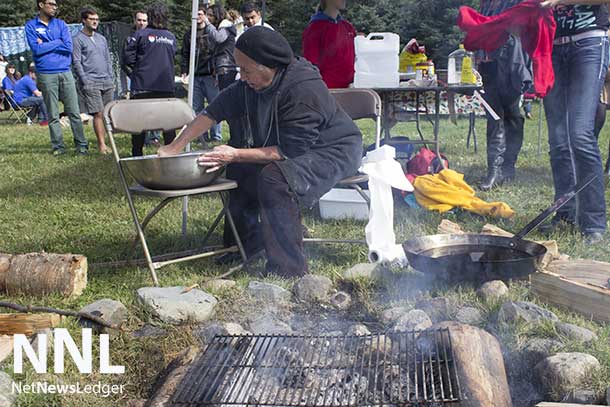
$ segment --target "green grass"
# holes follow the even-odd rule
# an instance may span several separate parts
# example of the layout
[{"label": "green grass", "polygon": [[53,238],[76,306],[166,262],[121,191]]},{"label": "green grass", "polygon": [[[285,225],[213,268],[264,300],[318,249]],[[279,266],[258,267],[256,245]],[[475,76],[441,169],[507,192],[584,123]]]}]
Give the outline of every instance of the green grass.
[{"label": "green grass", "polygon": [[[85,157],[74,154],[69,129],[65,134],[69,153],[61,157],[51,157],[47,128],[0,125],[0,252],[11,253],[39,252],[39,251],[86,254],[90,263],[88,287],[81,297],[67,300],[53,297],[39,299],[16,297],[0,298],[27,304],[46,305],[77,310],[89,303],[102,298],[121,300],[131,310],[128,329],[135,329],[150,319],[135,303],[134,290],[152,283],[147,269],[127,268],[117,269],[96,267],[96,263],[128,258],[134,227],[113,160],[97,154],[91,126],[85,129],[92,144],[91,155]],[[72,406],[99,406],[124,405],[128,399],[145,398],[156,375],[179,351],[196,342],[188,327],[167,327],[171,334],[161,339],[135,340],[124,334],[112,341],[112,361],[126,365],[127,374],[119,378],[92,376],[81,377],[72,368],[60,379],[67,383],[101,381],[126,385],[126,394],[119,398],[39,396],[21,396],[19,406],[67,405]],[[519,161],[518,182],[480,195],[485,200],[507,202],[516,212],[515,219],[502,221],[486,219],[466,213],[446,214],[445,218],[460,223],[465,230],[477,232],[485,223],[492,222],[508,230],[516,231],[552,202],[553,194],[545,130],[542,135],[542,154],[537,155],[537,118],[526,123],[526,138]],[[209,198],[197,198],[190,201],[189,231],[185,239],[180,236],[180,202],[172,204],[149,225],[150,244],[153,255],[194,247],[220,208],[219,201]],[[471,185],[485,172],[484,119],[476,121],[479,138],[479,154],[466,149],[467,120],[460,120],[457,127],[446,121],[442,121],[441,132],[442,148],[449,158],[451,167],[465,174]],[[308,247],[311,272],[325,274],[338,281],[342,271],[356,263],[366,261],[366,249],[360,246]],[[582,345],[567,343],[566,350],[585,350],[597,356],[604,368],[591,379],[591,386],[599,390],[610,385],[610,327],[599,325],[572,314],[553,309],[563,320],[591,328],[598,333],[601,341],[585,349]],[[207,260],[165,267],[158,272],[162,286],[195,284],[210,276],[221,274],[227,270]],[[398,241],[425,234],[432,234],[443,217],[437,214],[400,207],[395,214]],[[305,211],[304,222],[316,237],[363,238],[365,223],[341,221],[331,222],[321,221],[314,211]],[[608,243],[588,248],[577,234],[565,233],[555,236],[561,251],[573,257],[610,261]],[[402,298],[376,296],[374,284],[361,283],[351,287],[363,306],[362,316],[372,315],[390,305],[413,302]],[[472,304],[491,317],[500,305],[479,303],[472,288],[445,289],[440,287],[431,295],[446,295],[456,304]],[[238,289],[220,296],[219,315],[229,318],[245,303]],[[510,335],[509,342],[516,347],[533,334],[554,335],[548,329],[540,332],[522,326]],[[511,298],[537,301],[524,284],[515,284],[511,289]],[[415,137],[414,125],[404,124],[395,129],[395,134]],[[153,207],[155,201],[137,198],[140,216]],[[117,139],[122,155],[129,154],[129,137],[121,134]],[[609,131],[604,131],[600,143],[606,161]],[[242,273],[236,277],[240,287],[246,285],[249,277]],[[27,383],[41,378],[31,373],[19,378]],[[360,125],[370,136],[372,125],[364,122]],[[75,321],[67,321],[67,327],[77,333]],[[532,233],[530,239],[543,239],[539,234]],[[292,282],[278,280],[288,288]]]}]

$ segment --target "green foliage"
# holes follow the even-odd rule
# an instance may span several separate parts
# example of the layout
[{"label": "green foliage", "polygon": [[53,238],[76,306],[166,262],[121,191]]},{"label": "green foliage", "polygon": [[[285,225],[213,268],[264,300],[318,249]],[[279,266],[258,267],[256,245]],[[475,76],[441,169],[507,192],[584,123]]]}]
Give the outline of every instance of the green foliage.
[{"label": "green foliage", "polygon": [[457,49],[464,36],[456,24],[459,7],[463,5],[477,7],[477,0],[428,0],[424,2],[413,0],[400,1],[401,5],[397,9],[401,18],[401,25],[400,32],[402,41],[406,42],[411,38],[417,38],[420,43],[425,45],[428,57],[432,58],[437,66],[446,67],[448,54]]},{"label": "green foliage", "polygon": [[33,17],[35,13],[35,2],[30,0],[21,0],[17,1],[0,1],[0,27],[9,27],[20,26]]}]

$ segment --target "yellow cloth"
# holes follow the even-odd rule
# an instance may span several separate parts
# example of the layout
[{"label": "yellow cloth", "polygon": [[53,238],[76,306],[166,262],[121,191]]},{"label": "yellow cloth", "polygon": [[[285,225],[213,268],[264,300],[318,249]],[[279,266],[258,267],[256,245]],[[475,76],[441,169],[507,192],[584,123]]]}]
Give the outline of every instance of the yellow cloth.
[{"label": "yellow cloth", "polygon": [[512,217],[515,213],[506,203],[500,202],[488,203],[476,197],[473,189],[464,180],[464,175],[450,169],[446,169],[437,174],[420,176],[415,179],[414,185],[417,202],[423,207],[429,210],[434,210],[444,213],[456,207],[485,216],[508,218]]}]

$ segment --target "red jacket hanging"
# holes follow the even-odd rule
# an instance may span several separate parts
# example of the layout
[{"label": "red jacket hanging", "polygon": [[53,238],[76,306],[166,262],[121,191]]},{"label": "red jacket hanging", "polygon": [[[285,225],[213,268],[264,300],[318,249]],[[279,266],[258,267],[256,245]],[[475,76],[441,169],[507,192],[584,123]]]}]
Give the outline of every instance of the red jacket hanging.
[{"label": "red jacket hanging", "polygon": [[482,50],[490,52],[496,50],[506,42],[510,33],[516,34],[520,37],[523,47],[532,59],[533,63],[535,91],[538,96],[544,97],[553,86],[554,82],[554,73],[552,63],[552,52],[556,26],[552,9],[541,8],[539,0],[528,0],[508,9],[497,16],[485,17],[470,7],[460,7],[458,19],[458,25],[466,34],[464,45],[467,50]]},{"label": "red jacket hanging", "polygon": [[355,52],[354,40],[356,31],[352,24],[340,16],[335,20],[320,11],[313,16],[302,36],[303,56],[319,68],[322,77],[328,88],[346,88],[353,82],[354,76]]}]

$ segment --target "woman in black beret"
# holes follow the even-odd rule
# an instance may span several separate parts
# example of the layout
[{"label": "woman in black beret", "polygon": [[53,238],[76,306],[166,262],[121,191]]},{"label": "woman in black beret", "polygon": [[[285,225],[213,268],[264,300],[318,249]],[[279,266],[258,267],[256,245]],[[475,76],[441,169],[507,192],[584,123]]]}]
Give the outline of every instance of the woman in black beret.
[{"label": "woman in black beret", "polygon": [[[264,27],[253,27],[241,35],[236,45],[235,58],[240,70],[241,80],[228,87],[192,122],[175,142],[158,150],[161,156],[178,154],[192,140],[218,122],[226,120],[231,128],[231,138],[228,145],[219,146],[199,158],[200,165],[212,168],[227,165],[227,177],[237,181],[239,188],[231,192],[229,209],[234,218],[249,257],[263,249],[267,252],[267,272],[293,277],[304,275],[308,269],[304,253],[300,206],[311,207],[341,179],[356,174],[362,155],[362,136],[358,128],[335,101],[315,67],[305,60],[294,56],[289,44],[281,34]],[[225,228],[225,245],[230,246],[235,242]]]}]

